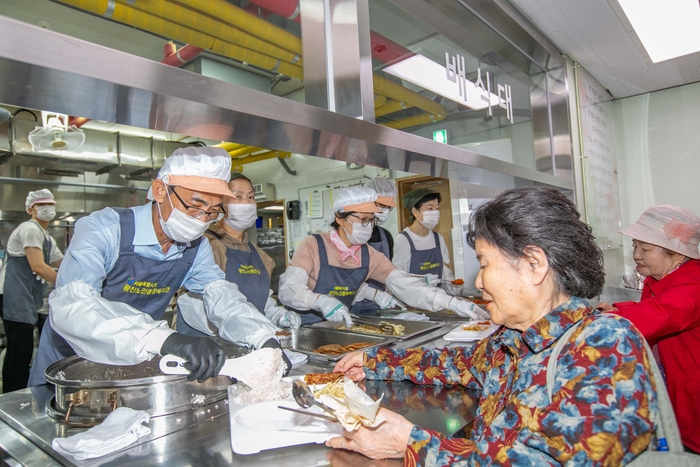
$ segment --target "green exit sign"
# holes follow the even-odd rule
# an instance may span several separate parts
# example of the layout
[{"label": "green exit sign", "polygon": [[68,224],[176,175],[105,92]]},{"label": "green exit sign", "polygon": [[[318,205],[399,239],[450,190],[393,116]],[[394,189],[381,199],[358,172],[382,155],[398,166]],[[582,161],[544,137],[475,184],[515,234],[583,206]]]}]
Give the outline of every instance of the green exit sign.
[{"label": "green exit sign", "polygon": [[440,143],[447,144],[448,144],[448,130],[446,129],[441,129],[443,130],[438,130],[433,132],[433,140]]}]

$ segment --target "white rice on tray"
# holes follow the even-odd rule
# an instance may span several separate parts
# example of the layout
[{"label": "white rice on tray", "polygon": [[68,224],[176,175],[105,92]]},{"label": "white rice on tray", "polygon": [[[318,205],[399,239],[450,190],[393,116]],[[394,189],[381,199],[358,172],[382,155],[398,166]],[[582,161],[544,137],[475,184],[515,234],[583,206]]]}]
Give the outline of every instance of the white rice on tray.
[{"label": "white rice on tray", "polygon": [[285,399],[286,398],[292,396],[292,383],[285,381],[279,381],[266,387],[256,389],[240,384],[238,390],[232,397],[232,401],[236,404],[247,404]]}]

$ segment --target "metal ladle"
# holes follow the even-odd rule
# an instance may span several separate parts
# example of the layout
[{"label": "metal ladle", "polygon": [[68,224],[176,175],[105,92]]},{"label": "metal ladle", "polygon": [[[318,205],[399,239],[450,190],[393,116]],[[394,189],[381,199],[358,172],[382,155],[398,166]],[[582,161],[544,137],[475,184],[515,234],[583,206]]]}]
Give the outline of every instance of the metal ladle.
[{"label": "metal ladle", "polygon": [[304,381],[296,380],[293,383],[292,393],[295,400],[300,406],[307,409],[311,407],[311,405],[316,405],[326,412],[332,415],[337,421],[337,417],[333,409],[315,399],[310,389]]}]

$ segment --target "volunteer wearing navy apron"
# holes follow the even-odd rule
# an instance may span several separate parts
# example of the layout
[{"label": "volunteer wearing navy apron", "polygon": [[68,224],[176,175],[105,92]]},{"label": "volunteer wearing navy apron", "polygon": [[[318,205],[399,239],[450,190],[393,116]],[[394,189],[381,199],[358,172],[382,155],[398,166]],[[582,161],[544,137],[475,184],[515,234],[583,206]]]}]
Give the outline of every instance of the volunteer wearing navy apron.
[{"label": "volunteer wearing navy apron", "polygon": [[[381,210],[375,214],[376,224],[372,232],[368,245],[381,253],[391,261],[393,257],[393,249],[394,241],[390,232],[380,226],[386,223],[392,210],[396,207],[395,199],[397,192],[395,185],[388,179],[381,177],[374,177],[365,186],[377,192],[376,206]],[[385,293],[385,284],[369,278],[358,292],[356,300],[351,309],[351,313],[360,316],[376,317],[379,310],[395,306],[405,309],[403,305],[398,302],[389,294]]]},{"label": "volunteer wearing navy apron", "polygon": [[279,300],[282,304],[299,312],[303,323],[313,323],[324,319],[348,326],[353,325],[349,310],[362,284],[370,278],[386,285],[387,291],[405,303],[418,308],[435,311],[449,308],[459,315],[480,319],[489,315],[469,301],[447,295],[442,289],[433,287],[403,271],[398,270],[381,252],[367,246],[375,221],[375,213],[380,212],[376,205],[377,193],[373,190],[360,185],[333,191],[333,204],[330,215],[332,231],[326,233],[310,235],[300,243],[288,268],[280,278]]},{"label": "volunteer wearing navy apron", "polygon": [[29,386],[45,385],[44,372],[50,364],[74,354],[95,362],[122,365],[133,365],[162,354],[174,354],[188,361],[189,379],[202,382],[218,374],[226,359],[225,350],[209,338],[181,335],[169,328],[167,322],[160,319],[175,291],[182,285],[203,295],[209,320],[217,326],[222,337],[230,341],[259,348],[272,343],[280,346],[274,338],[275,329],[233,285],[226,281],[223,272],[216,266],[208,241],[201,237],[211,222],[219,220],[225,215],[224,196],[231,196],[227,183],[230,177],[230,156],[222,148],[180,148],[167,158],[148,194],[149,204],[127,209],[103,209],[79,220],[57,279],[56,288],[49,298],[50,312],[30,376]]},{"label": "volunteer wearing navy apron", "polygon": [[444,281],[454,281],[454,275],[449,268],[450,258],[444,239],[440,234],[432,230],[438,223],[440,219],[439,204],[442,200],[440,194],[424,188],[420,188],[409,192],[402,197],[404,207],[412,213],[409,220],[413,223],[398,235],[395,243],[393,263],[399,268],[411,274],[423,276],[424,280],[431,285],[438,286]]},{"label": "volunteer wearing navy apron", "polygon": [[47,287],[46,282],[55,283],[56,273],[50,266],[58,267],[64,256],[47,230],[48,224],[55,216],[55,201],[51,192],[47,188],[29,193],[25,203],[26,211],[32,216],[30,220],[19,225],[9,237],[6,249],[6,259],[0,278],[0,291],[3,295],[4,307],[2,316],[7,342],[2,374],[4,393],[26,388],[29,376],[30,365],[34,346],[34,329],[37,324],[41,325],[38,311],[42,306]]},{"label": "volunteer wearing navy apron", "polygon": [[[257,218],[257,206],[254,189],[250,180],[240,173],[233,173],[228,186],[235,197],[225,199],[227,206],[227,217],[215,224],[211,225],[205,234],[211,245],[215,261],[224,272],[228,281],[236,284],[249,301],[277,327],[297,329],[302,322],[296,313],[278,305],[272,297],[270,276],[275,264],[272,258],[250,241],[246,230],[254,225]],[[189,335],[213,335],[217,333],[211,323],[198,320],[204,314],[195,311],[203,307],[200,295],[189,292],[178,298],[177,332]]]}]

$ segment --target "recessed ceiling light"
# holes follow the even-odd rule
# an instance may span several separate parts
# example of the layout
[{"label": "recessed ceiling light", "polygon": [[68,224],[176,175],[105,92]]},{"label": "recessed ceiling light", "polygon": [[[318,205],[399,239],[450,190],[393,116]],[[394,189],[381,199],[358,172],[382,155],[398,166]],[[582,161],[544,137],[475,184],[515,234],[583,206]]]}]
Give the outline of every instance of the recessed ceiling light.
[{"label": "recessed ceiling light", "polygon": [[661,3],[657,0],[608,0],[611,6],[629,33],[633,34],[636,45],[641,46],[648,56],[650,62],[657,63],[700,51],[700,34],[697,29],[700,24],[700,3],[696,0],[665,0]]}]

